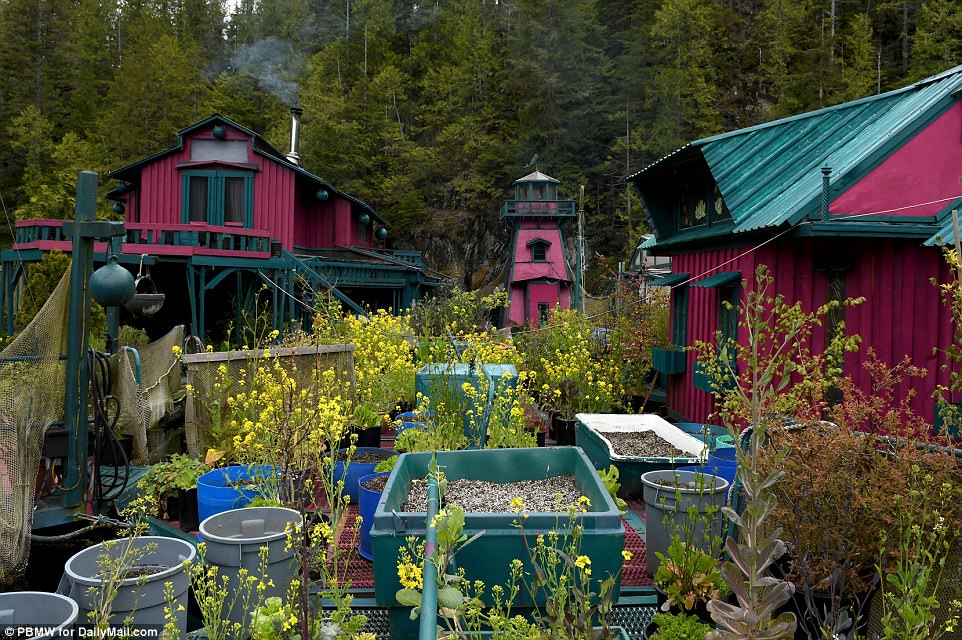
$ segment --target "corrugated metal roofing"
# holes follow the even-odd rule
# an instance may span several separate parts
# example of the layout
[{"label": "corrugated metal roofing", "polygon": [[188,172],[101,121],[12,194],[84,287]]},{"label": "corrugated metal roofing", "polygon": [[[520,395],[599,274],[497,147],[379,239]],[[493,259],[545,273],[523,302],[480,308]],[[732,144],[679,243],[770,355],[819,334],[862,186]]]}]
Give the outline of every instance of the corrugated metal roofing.
[{"label": "corrugated metal roofing", "polygon": [[[954,244],[955,236],[953,219],[950,212],[954,209],[958,210],[962,205],[962,198],[953,201],[946,210],[947,214],[934,234],[924,242],[924,246],[938,246]],[[962,225],[962,214],[960,214],[960,225]]]},{"label": "corrugated metal roofing", "polygon": [[652,280],[652,284],[658,286],[672,286],[689,280],[689,273],[675,273],[656,279]]},{"label": "corrugated metal roofing", "polygon": [[657,242],[657,238],[653,235],[651,235],[640,244],[638,248],[647,249],[656,246]]},{"label": "corrugated metal roofing", "polygon": [[947,106],[945,101],[962,87],[962,65],[905,88],[871,97],[695,141],[659,160],[640,174],[691,147],[701,151],[732,215],[735,233],[779,225],[804,214],[820,196],[822,186],[821,166],[831,167],[833,183],[853,171],[937,109]]},{"label": "corrugated metal roofing", "polygon": [[740,272],[732,272],[726,271],[724,272],[718,272],[704,279],[694,283],[691,286],[705,288],[718,288],[741,281],[742,277]]}]

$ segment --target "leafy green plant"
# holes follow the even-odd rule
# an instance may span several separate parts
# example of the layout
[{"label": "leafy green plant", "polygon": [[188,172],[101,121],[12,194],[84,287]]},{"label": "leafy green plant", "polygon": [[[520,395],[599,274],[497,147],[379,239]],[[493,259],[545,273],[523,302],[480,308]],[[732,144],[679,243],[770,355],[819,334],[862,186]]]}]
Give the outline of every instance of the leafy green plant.
[{"label": "leafy green plant", "polygon": [[615,503],[621,514],[626,514],[628,510],[628,503],[616,494],[621,487],[621,483],[618,481],[620,477],[620,473],[615,465],[610,465],[608,469],[603,471],[599,471],[599,476],[612,499]]},{"label": "leafy green plant", "polygon": [[657,553],[661,563],[654,577],[655,581],[667,595],[667,600],[662,606],[662,611],[668,611],[671,606],[678,606],[689,612],[700,603],[706,603],[713,598],[720,598],[725,586],[719,568],[718,557],[682,540],[678,534],[674,534],[666,554]]},{"label": "leafy green plant", "polygon": [[374,468],[374,472],[377,473],[388,472],[393,470],[398,460],[399,456],[398,455],[394,455],[390,457],[377,463]]},{"label": "leafy green plant", "polygon": [[[956,535],[947,507],[951,501],[958,501],[959,493],[949,481],[935,487],[931,474],[923,474],[917,465],[912,468],[912,487],[906,496],[895,494],[895,509],[900,515],[899,528],[892,543],[894,567],[886,567],[886,555],[882,555],[876,569],[885,576],[880,588],[883,613],[881,621],[883,629],[882,640],[936,640],[953,631],[958,625],[962,602],[956,599],[951,602],[947,620],[941,622],[936,619],[936,611],[941,605],[937,596],[952,538]],[[900,507],[906,502],[920,502],[921,509]]]},{"label": "leafy green plant", "polygon": [[167,500],[179,492],[196,488],[198,478],[209,470],[209,466],[202,461],[196,460],[185,454],[173,454],[168,461],[155,464],[150,466],[147,472],[138,483],[138,489],[141,494],[148,497],[154,503],[158,505],[160,514],[167,514]]},{"label": "leafy green plant", "polygon": [[654,616],[652,620],[657,626],[657,630],[650,640],[703,640],[711,630],[711,626],[701,621],[695,616],[681,614],[677,615],[661,613]]}]

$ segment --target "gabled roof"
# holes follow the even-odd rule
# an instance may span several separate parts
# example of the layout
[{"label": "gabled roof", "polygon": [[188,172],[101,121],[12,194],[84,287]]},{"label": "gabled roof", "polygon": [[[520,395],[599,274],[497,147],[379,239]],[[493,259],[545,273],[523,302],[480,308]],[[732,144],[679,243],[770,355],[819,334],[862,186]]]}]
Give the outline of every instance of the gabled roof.
[{"label": "gabled roof", "polygon": [[735,233],[794,223],[817,211],[822,185],[821,167],[831,167],[833,192],[841,191],[865,175],[885,158],[957,101],[956,93],[962,86],[962,65],[904,88],[875,96],[731,132],[694,141],[627,178],[632,180],[700,152],[708,166],[732,215]]},{"label": "gabled roof", "polygon": [[[247,128],[220,114],[214,114],[177,132],[178,142],[175,146],[109,172],[108,177],[130,183],[130,178],[139,173],[142,167],[158,159],[183,149],[185,137],[192,132],[216,122],[224,123],[252,137],[252,148],[257,154],[269,157],[274,161],[285,166],[299,175],[318,186],[351,202],[370,214],[373,219],[384,225],[385,222],[370,205],[336,188],[318,176],[293,163],[284,155],[253,130]],[[109,193],[108,197],[118,192],[114,190]]]},{"label": "gabled roof", "polygon": [[514,183],[527,182],[545,182],[560,183],[560,181],[549,176],[537,170],[517,180]]}]

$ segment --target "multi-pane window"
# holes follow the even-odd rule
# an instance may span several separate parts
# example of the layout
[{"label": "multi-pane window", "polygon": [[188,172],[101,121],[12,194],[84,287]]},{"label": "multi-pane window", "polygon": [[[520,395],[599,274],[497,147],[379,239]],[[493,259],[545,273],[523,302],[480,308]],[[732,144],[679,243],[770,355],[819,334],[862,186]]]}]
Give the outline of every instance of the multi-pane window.
[{"label": "multi-pane window", "polygon": [[183,179],[182,218],[184,222],[201,222],[219,226],[241,226],[249,228],[253,226],[253,173],[241,171],[193,171],[184,172]]}]

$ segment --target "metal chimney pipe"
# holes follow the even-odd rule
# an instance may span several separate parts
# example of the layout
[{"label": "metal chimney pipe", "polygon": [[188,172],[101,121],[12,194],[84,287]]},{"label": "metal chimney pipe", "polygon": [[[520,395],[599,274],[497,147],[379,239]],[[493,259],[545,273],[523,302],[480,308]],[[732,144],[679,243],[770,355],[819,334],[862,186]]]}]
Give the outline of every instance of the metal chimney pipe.
[{"label": "metal chimney pipe", "polygon": [[826,165],[821,168],[822,178],[821,211],[821,216],[823,220],[828,220],[830,212],[830,186],[832,169]]},{"label": "metal chimney pipe", "polygon": [[290,110],[292,119],[291,132],[291,146],[290,151],[287,155],[287,159],[294,164],[299,165],[299,159],[298,150],[299,142],[300,122],[303,111],[301,107],[294,105]]}]

